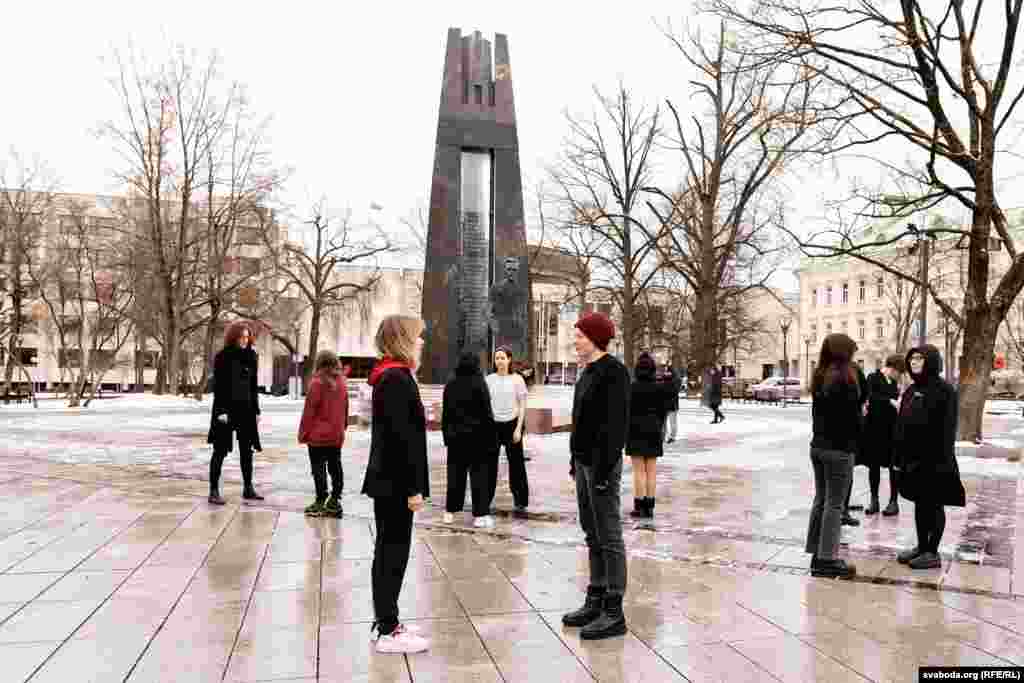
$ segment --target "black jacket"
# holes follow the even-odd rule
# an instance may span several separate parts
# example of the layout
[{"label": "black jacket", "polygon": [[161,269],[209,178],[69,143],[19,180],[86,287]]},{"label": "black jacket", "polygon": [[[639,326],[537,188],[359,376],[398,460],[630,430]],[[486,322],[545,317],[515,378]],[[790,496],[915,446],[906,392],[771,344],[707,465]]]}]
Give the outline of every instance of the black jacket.
[{"label": "black jacket", "polygon": [[837,382],[816,389],[812,397],[812,448],[856,453],[860,436],[863,399],[859,381],[855,383]]},{"label": "black jacket", "polygon": [[674,368],[670,368],[668,377],[664,380],[672,387],[672,392],[666,409],[670,412],[674,412],[679,410],[679,395],[682,383],[680,374]]},{"label": "black jacket", "polygon": [[897,409],[891,402],[899,396],[898,382],[887,379],[880,369],[872,373],[867,379],[867,396],[868,412],[864,422],[864,428],[862,434],[860,460],[863,464],[884,467],[891,467],[897,419]]},{"label": "black jacket", "polygon": [[[214,445],[215,449],[231,452],[233,443],[232,435],[236,434],[240,443],[246,443],[254,450],[261,451],[256,419],[260,412],[257,385],[258,357],[254,350],[233,345],[224,348],[216,354],[214,361],[214,396],[207,442]],[[224,424],[216,418],[222,414],[228,414],[228,423]]]},{"label": "black jacket", "polygon": [[659,457],[663,456],[663,427],[674,389],[670,382],[661,382],[637,380],[632,383],[631,389],[628,433],[625,453],[632,456]]},{"label": "black jacket", "polygon": [[630,376],[625,366],[611,355],[607,355],[587,365],[575,385],[573,407],[573,424],[570,440],[570,471],[574,472],[574,461],[593,468],[596,482],[606,481],[612,469],[621,459],[626,437],[630,395]]},{"label": "black jacket", "polygon": [[444,386],[442,410],[442,434],[445,445],[472,449],[475,454],[481,457],[491,454],[497,447],[497,433],[487,384],[481,372],[478,358],[474,354],[461,358],[455,370],[455,376]]},{"label": "black jacket", "polygon": [[399,497],[405,498],[420,494],[425,498],[429,497],[429,476],[426,445],[426,418],[418,387],[409,368],[395,367],[382,371],[373,383],[371,442],[369,459],[361,492],[373,498]]},{"label": "black jacket", "polygon": [[722,374],[717,370],[707,370],[704,377],[705,384],[703,392],[704,403],[709,407],[716,407],[722,403]]},{"label": "black jacket", "polygon": [[958,416],[958,399],[956,390],[941,378],[942,358],[937,348],[928,345],[910,351],[907,356],[907,366],[912,353],[919,352],[925,356],[924,368],[919,376],[911,375],[915,383],[904,391],[900,406],[895,455],[895,463],[901,470],[898,482],[901,495],[914,502],[937,505],[965,506],[966,494],[961,480],[955,453],[955,444]]}]

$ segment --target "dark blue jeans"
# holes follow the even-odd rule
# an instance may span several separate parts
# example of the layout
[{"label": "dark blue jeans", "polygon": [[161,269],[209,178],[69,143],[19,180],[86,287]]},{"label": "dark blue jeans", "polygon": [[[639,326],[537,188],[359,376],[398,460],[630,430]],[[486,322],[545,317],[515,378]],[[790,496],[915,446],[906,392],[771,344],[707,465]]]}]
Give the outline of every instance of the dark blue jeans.
[{"label": "dark blue jeans", "polygon": [[609,594],[624,595],[627,581],[627,563],[622,531],[621,508],[621,489],[622,461],[620,457],[609,475],[607,492],[596,492],[593,467],[575,462],[575,479],[580,523],[584,532],[589,553],[590,585],[596,588],[605,588]]}]

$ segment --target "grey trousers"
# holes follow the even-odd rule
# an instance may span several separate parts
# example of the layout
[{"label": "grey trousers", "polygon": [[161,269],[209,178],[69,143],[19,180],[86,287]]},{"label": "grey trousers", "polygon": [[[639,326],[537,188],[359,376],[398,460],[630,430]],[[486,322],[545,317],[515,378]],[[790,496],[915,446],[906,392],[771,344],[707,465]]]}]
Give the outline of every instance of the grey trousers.
[{"label": "grey trousers", "polygon": [[673,440],[676,438],[678,429],[677,422],[678,415],[677,411],[671,411],[667,413],[663,428],[663,438],[666,437]]},{"label": "grey trousers", "polygon": [[627,564],[622,531],[621,500],[622,461],[620,457],[609,475],[609,490],[603,493],[594,490],[594,468],[575,462],[575,479],[580,523],[584,532],[589,555],[590,585],[596,588],[605,588],[608,593],[622,596],[625,592],[627,577]]},{"label": "grey trousers", "polygon": [[805,551],[822,560],[832,560],[836,558],[840,538],[841,522],[844,512],[847,494],[851,485],[854,460],[854,454],[841,451],[813,448],[809,451],[814,473],[815,485],[815,495],[811,510]]}]

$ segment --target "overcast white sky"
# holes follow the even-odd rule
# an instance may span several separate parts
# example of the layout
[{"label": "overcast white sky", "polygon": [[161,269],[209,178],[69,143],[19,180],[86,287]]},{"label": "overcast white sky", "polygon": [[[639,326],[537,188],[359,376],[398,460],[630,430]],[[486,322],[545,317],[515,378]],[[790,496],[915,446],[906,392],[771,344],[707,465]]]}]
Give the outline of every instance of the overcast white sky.
[{"label": "overcast white sky", "polygon": [[[640,98],[652,104],[668,96],[684,104],[690,95],[682,59],[654,23],[672,21],[678,27],[693,17],[688,0],[650,0],[597,6],[589,2],[539,2],[327,3],[299,1],[271,4],[185,0],[156,4],[102,1],[86,3],[36,1],[11,3],[4,10],[0,63],[4,64],[3,104],[0,108],[0,151],[12,146],[24,155],[38,154],[60,176],[62,190],[77,192],[121,192],[110,172],[117,162],[108,142],[92,135],[100,120],[118,116],[118,103],[106,79],[114,73],[108,60],[114,48],[133,42],[155,60],[173,44],[221,54],[225,76],[246,84],[255,111],[271,116],[271,150],[278,164],[295,169],[285,197],[299,208],[324,195],[335,209],[351,208],[355,221],[368,220],[373,201],[385,208],[375,219],[390,227],[428,201],[446,34],[448,27],[508,34],[525,190],[544,175],[544,167],[555,159],[566,128],[562,111],[589,112],[594,106],[593,86],[610,91],[621,78]],[[797,179],[801,214],[817,214],[819,194],[837,179],[820,177],[816,186]]]}]

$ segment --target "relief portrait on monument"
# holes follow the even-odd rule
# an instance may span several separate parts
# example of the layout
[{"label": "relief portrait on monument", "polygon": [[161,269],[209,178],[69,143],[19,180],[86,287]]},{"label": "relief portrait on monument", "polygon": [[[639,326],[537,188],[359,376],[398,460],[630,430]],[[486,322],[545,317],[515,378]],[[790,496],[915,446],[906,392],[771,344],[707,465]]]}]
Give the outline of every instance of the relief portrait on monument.
[{"label": "relief portrait on monument", "polygon": [[502,259],[502,274],[500,279],[496,279],[489,293],[489,302],[490,312],[489,319],[490,327],[495,339],[507,344],[511,344],[517,351],[522,352],[521,347],[525,348],[525,342],[528,322],[525,318],[527,293],[520,283],[521,257],[508,256]]}]

